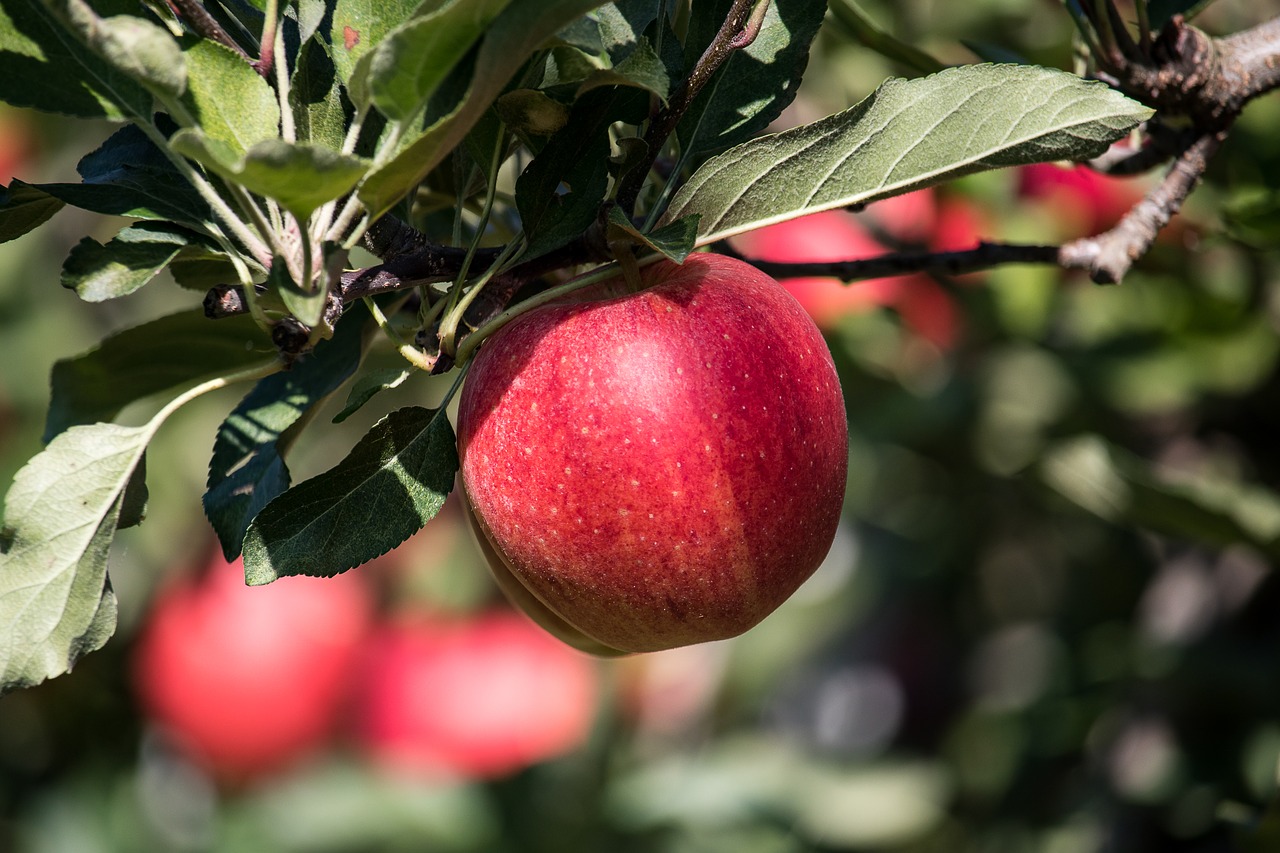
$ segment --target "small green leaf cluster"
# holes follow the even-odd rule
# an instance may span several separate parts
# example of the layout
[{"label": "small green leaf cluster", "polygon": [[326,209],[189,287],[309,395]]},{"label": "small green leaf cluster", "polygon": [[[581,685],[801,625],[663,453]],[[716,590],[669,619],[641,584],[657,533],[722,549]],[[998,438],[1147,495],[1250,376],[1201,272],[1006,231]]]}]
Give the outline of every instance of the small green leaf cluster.
[{"label": "small green leaf cluster", "polygon": [[[166,270],[181,287],[237,294],[244,311],[215,320],[184,312],[121,332],[55,369],[45,448],[19,473],[5,501],[0,549],[0,690],[29,685],[65,671],[112,634],[116,606],[105,567],[114,531],[141,518],[147,443],[171,413],[200,394],[241,380],[256,383],[217,431],[203,505],[228,559],[243,553],[250,584],[293,574],[337,575],[395,547],[435,516],[450,490],[458,462],[445,404],[391,411],[327,473],[294,485],[285,458],[324,402],[351,385],[340,419],[415,376],[456,368],[456,388],[479,341],[514,312],[617,271],[662,256],[676,259],[733,234],[820,210],[859,204],[982,170],[1098,154],[1151,113],[1103,85],[1035,66],[976,65],[888,83],[847,111],[773,136],[759,136],[793,99],[827,8],[824,0],[617,0],[425,0],[421,3],[344,0],[182,5],[179,17],[118,0],[0,0],[0,101],[83,119],[108,119],[120,127],[78,163],[80,181],[0,187],[0,242],[27,234],[67,205],[130,220],[105,244],[86,237],[62,266],[62,285],[94,303],[134,293]],[[172,398],[142,427],[112,424],[126,405],[162,393]],[[402,370],[364,366],[370,348],[389,344],[409,361]],[[344,273],[357,246],[373,249],[384,263],[368,270]],[[751,31],[724,32],[725,21],[745,11]],[[389,278],[382,291],[358,288]]]}]

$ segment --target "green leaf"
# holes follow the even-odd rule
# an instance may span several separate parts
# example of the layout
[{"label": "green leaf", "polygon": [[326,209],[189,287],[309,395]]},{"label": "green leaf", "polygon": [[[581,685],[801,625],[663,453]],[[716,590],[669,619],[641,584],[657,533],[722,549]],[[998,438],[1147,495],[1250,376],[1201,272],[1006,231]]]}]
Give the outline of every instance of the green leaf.
[{"label": "green leaf", "polygon": [[[368,62],[367,93],[374,106],[391,120],[406,121],[419,114],[439,85],[479,38],[494,19],[511,0],[450,0],[427,14],[418,15],[392,32],[377,45],[363,62]],[[353,99],[360,104],[357,92],[352,90]]]},{"label": "green leaf", "polygon": [[97,149],[84,157],[77,167],[85,183],[62,183],[37,185],[35,189],[46,193],[65,203],[98,213],[141,219],[174,221],[204,231],[213,218],[208,205],[161,151],[137,127],[129,125],[116,132]]},{"label": "green leaf", "polygon": [[37,187],[15,180],[8,188],[0,188],[0,243],[7,242],[28,233],[46,222],[64,206],[63,202],[44,192]]},{"label": "green leaf", "polygon": [[361,408],[377,394],[383,391],[397,388],[413,374],[411,370],[395,368],[379,368],[362,375],[353,385],[343,409],[332,418],[333,423],[341,423]]},{"label": "green leaf", "polygon": [[1074,504],[1108,521],[1144,527],[1180,540],[1195,540],[1218,546],[1247,542],[1272,559],[1280,559],[1280,495],[1267,489],[1238,482],[1203,477],[1178,481],[1157,477],[1146,462],[1094,435],[1083,435],[1062,441],[1050,448],[1041,461],[1038,472],[1043,482]]},{"label": "green leaf", "polygon": [[387,163],[369,174],[359,188],[358,194],[373,220],[382,215],[421,181],[460,143],[532,53],[564,26],[601,4],[603,0],[511,0],[486,33],[479,47],[469,91],[456,107],[429,126],[422,134],[405,146]]},{"label": "green leaf", "polygon": [[32,685],[70,670],[78,658],[101,647],[115,630],[116,602],[107,580],[108,551],[117,526],[126,487],[154,431],[153,425],[129,428],[106,424],[76,427],[62,434],[18,472],[5,499],[3,551],[0,555],[0,643],[0,693]]},{"label": "green leaf", "polygon": [[831,0],[830,8],[833,18],[844,32],[861,43],[883,56],[922,74],[934,73],[944,69],[945,65],[925,52],[906,42],[900,40],[878,27],[853,0]]},{"label": "green leaf", "polygon": [[609,212],[609,224],[611,229],[617,229],[627,235],[636,243],[659,253],[671,260],[681,264],[696,246],[698,218],[696,215],[678,220],[646,234],[632,224],[620,208],[613,206]]},{"label": "green leaf", "polygon": [[672,81],[665,65],[648,40],[643,37],[626,58],[612,68],[595,70],[579,85],[578,95],[595,88],[614,86],[627,86],[639,88],[655,94],[665,103],[668,97]]},{"label": "green leaf", "polygon": [[106,339],[96,348],[78,357],[57,362],[52,370],[52,394],[44,436],[46,442],[74,425],[112,420],[128,403],[202,377],[233,371],[268,359],[275,349],[270,340],[246,315],[211,321],[198,312],[189,310],[122,331]]},{"label": "green leaf", "polygon": [[94,302],[120,297],[133,292],[146,284],[186,249],[194,245],[200,247],[199,254],[203,254],[216,245],[209,239],[169,223],[140,223],[123,229],[105,246],[86,236],[74,247],[63,265],[61,279],[63,286],[74,290],[84,300]]},{"label": "green leaf", "polygon": [[587,95],[575,102],[565,127],[552,137],[516,181],[516,201],[528,242],[524,258],[532,259],[562,246],[582,233],[595,219],[608,189],[609,128],[617,116],[616,104],[621,100],[634,100],[635,91],[618,92],[601,90]]},{"label": "green leaf", "polygon": [[265,79],[240,55],[225,46],[208,39],[201,39],[190,45],[184,53],[190,72],[189,89],[184,101],[197,119],[204,134],[228,146],[241,155],[257,143],[278,138],[280,116],[277,98]]},{"label": "green leaf", "polygon": [[257,143],[241,156],[228,144],[209,137],[194,129],[182,129],[170,141],[174,149],[224,177],[237,183],[254,193],[274,199],[300,219],[306,220],[316,208],[350,191],[364,174],[369,165],[360,158],[308,143],[291,144],[275,137]]},{"label": "green leaf", "polygon": [[331,576],[358,566],[398,546],[438,513],[451,489],[458,466],[455,435],[444,411],[412,407],[394,411],[371,429],[341,463],[323,474],[299,484],[267,505],[252,523],[244,542],[246,580],[253,586],[291,575]]},{"label": "green leaf", "polygon": [[220,426],[215,440],[203,502],[204,510],[220,540],[224,555],[230,561],[238,557],[248,525],[270,501],[288,489],[291,478],[282,454],[307,414],[352,376],[361,359],[370,318],[364,308],[352,308],[338,325],[333,338],[318,344],[313,351],[297,361],[289,371],[274,374],[260,381]]},{"label": "green leaf", "polygon": [[550,136],[564,127],[569,121],[570,108],[535,89],[517,89],[502,95],[495,103],[495,111],[509,130],[522,138]]},{"label": "green leaf", "polygon": [[[0,76],[0,100],[19,106],[79,117],[117,119],[146,117],[150,111],[153,96],[137,82],[85,48],[78,38],[55,21],[49,9],[38,0],[0,0],[0,64],[5,70]],[[126,11],[137,6],[125,0],[97,4],[104,11]]]},{"label": "green leaf", "polygon": [[978,65],[958,67],[916,80],[890,79],[856,107],[811,124],[744,143],[706,162],[677,193],[663,221],[701,214],[699,245],[705,245],[745,231],[815,212],[873,201],[975,172],[1029,163],[1096,156],[1153,112],[1104,85],[1056,70],[1032,66]]},{"label": "green leaf", "polygon": [[337,151],[341,149],[345,140],[347,124],[354,114],[354,110],[343,96],[327,46],[318,36],[305,42],[299,54],[291,80],[289,100],[294,116],[296,133],[299,141],[308,142]]},{"label": "green leaf", "polygon": [[[743,50],[734,51],[694,102],[682,120],[677,132],[682,144],[692,152],[693,162],[750,138],[768,126],[794,98],[808,61],[809,51],[826,11],[826,0],[795,0],[770,3],[761,30],[753,43]],[[690,68],[723,22],[732,0],[717,0],[715,14],[707,16],[705,11],[692,22],[702,30],[690,36],[686,51],[697,50],[685,58]]]},{"label": "green leaf", "polygon": [[340,80],[345,83],[351,79],[357,61],[376,46],[391,31],[408,20],[410,16],[420,4],[418,0],[339,0],[335,5],[329,34],[333,52],[333,60]]}]

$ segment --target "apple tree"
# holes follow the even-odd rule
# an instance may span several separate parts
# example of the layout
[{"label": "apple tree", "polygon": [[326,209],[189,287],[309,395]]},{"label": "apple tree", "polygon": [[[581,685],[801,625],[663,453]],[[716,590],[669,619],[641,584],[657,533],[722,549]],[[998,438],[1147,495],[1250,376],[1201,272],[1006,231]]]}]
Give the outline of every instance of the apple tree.
[{"label": "apple tree", "polygon": [[[89,303],[118,299],[163,277],[203,296],[202,305],[116,331],[87,353],[55,365],[42,449],[17,473],[5,497],[0,542],[0,682],[7,691],[58,676],[113,635],[118,611],[107,564],[116,531],[142,522],[147,507],[147,447],[172,415],[203,394],[234,385],[244,394],[214,434],[203,508],[228,560],[242,556],[250,585],[296,574],[335,576],[396,548],[440,512],[460,464],[447,408],[484,341],[530,310],[707,248],[733,253],[731,238],[811,214],[863,206],[984,172],[1065,160],[1112,172],[1137,172],[1168,164],[1167,173],[1111,230],[1056,245],[983,241],[961,249],[891,253],[884,258],[758,265],[777,278],[822,274],[854,279],[919,270],[961,272],[1018,262],[1084,269],[1099,283],[1122,280],[1181,207],[1249,102],[1277,85],[1276,21],[1213,39],[1183,17],[1195,3],[1135,2],[1132,21],[1111,2],[1065,4],[1076,29],[1080,74],[1018,60],[948,65],[876,28],[851,3],[820,0],[469,0],[386,3],[371,0],[135,3],[116,0],[0,0],[0,99],[111,131],[86,149],[75,182],[10,182],[0,197],[0,237],[10,241],[44,225],[65,207],[124,218],[128,222],[104,242],[85,236],[62,264],[61,284]],[[787,120],[815,40],[824,26],[848,33],[908,69],[853,106],[808,122]],[[383,404],[386,390],[442,375],[449,387],[432,405],[389,410],[355,445],[334,450],[330,469],[295,484],[287,460],[295,446],[324,444],[332,425],[314,417],[329,398],[347,400],[333,422]],[[370,352],[389,350],[403,357],[396,368],[368,367]],[[116,420],[148,399],[162,401],[137,423]]]}]

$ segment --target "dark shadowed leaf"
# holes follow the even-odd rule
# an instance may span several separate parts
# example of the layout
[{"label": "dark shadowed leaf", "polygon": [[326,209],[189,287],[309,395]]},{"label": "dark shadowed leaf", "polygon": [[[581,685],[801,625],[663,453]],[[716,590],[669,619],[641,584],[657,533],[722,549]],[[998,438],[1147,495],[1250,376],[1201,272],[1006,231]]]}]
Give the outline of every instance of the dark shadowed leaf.
[{"label": "dark shadowed leaf", "polygon": [[[797,0],[770,3],[762,29],[753,43],[743,50],[735,51],[699,95],[678,128],[678,135],[683,145],[693,151],[694,162],[745,140],[762,130],[793,100],[808,61],[809,49],[826,12],[826,0]],[[727,14],[732,0],[717,0],[715,15],[700,14],[691,24],[697,31],[691,34],[686,47],[686,64],[690,67],[709,43]]]},{"label": "dark shadowed leaf", "polygon": [[289,575],[333,576],[370,560],[398,546],[438,513],[453,485],[458,463],[454,432],[443,411],[411,407],[395,411],[374,426],[338,466],[287,491],[265,507],[250,526],[244,545],[246,580],[255,586]]},{"label": "dark shadowed leaf", "polygon": [[53,197],[34,186],[15,181],[10,186],[0,191],[0,242],[10,241],[38,227],[48,220],[64,206],[63,202]]},{"label": "dark shadowed leaf", "polygon": [[494,22],[482,40],[475,63],[470,89],[456,108],[434,122],[419,136],[406,145],[387,163],[367,176],[357,192],[373,218],[379,217],[431,172],[455,146],[459,144],[520,67],[534,51],[564,26],[601,4],[601,0],[512,0]]},{"label": "dark shadowed leaf", "polygon": [[292,431],[310,410],[338,388],[355,372],[363,352],[364,333],[370,319],[364,308],[354,308],[344,316],[331,340],[321,342],[314,351],[296,362],[289,371],[274,374],[260,381],[220,426],[215,440],[203,505],[228,561],[238,557],[247,527],[261,509],[290,486],[290,475],[282,454],[293,435]]},{"label": "dark shadowed leaf", "polygon": [[126,405],[147,396],[210,375],[228,372],[267,360],[275,350],[268,337],[246,315],[214,321],[204,317],[201,311],[187,311],[124,330],[104,340],[98,347],[78,357],[57,362],[52,370],[52,396],[43,440],[48,441],[71,426],[111,420]]},{"label": "dark shadowed leaf", "polygon": [[175,221],[203,231],[212,218],[208,205],[149,138],[135,126],[129,125],[116,132],[97,149],[84,157],[77,166],[84,183],[57,183],[40,185],[35,188],[68,204],[98,213],[141,219]]},{"label": "dark shadowed leaf", "polygon": [[1061,71],[1033,66],[978,65],[953,68],[922,79],[890,79],[857,106],[811,124],[744,143],[706,162],[677,193],[664,218],[701,214],[699,245],[705,245],[742,232],[814,212],[868,202],[976,172],[1027,163],[1095,157],[1152,112],[1108,87]]},{"label": "dark shadowed leaf", "polygon": [[63,286],[74,290],[83,299],[92,303],[128,295],[146,284],[188,247],[196,247],[197,254],[205,255],[217,246],[210,239],[172,224],[155,222],[137,224],[124,229],[105,245],[87,237],[74,247],[63,265],[61,279]]}]

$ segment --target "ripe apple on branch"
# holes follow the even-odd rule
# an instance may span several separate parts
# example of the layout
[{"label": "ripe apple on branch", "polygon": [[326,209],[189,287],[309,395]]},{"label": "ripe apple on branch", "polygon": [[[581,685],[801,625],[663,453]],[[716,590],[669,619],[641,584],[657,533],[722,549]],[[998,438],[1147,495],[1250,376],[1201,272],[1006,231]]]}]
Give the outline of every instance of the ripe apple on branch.
[{"label": "ripe apple on branch", "polygon": [[[956,273],[1017,261],[1087,268],[1098,281],[1119,280],[1179,207],[1247,102],[1280,83],[1276,22],[1215,40],[1176,17],[1157,35],[1142,17],[1135,38],[1110,1],[1071,6],[1096,80],[1035,65],[981,64],[946,67],[880,37],[875,47],[936,73],[887,80],[863,101],[817,121],[762,136],[794,98],[828,6],[824,0],[756,0],[623,4],[586,0],[483,0],[392,8],[370,0],[236,7],[188,0],[111,15],[83,0],[5,5],[14,25],[5,48],[25,57],[0,97],[19,106],[118,123],[118,129],[78,163],[79,183],[10,183],[0,196],[0,240],[23,236],[69,205],[130,220],[110,241],[81,240],[62,267],[62,284],[90,302],[127,296],[167,270],[180,285],[208,292],[204,307],[121,330],[92,351],[56,365],[44,448],[17,474],[5,500],[0,552],[0,689],[11,690],[59,675],[113,634],[117,607],[106,569],[115,531],[141,522],[147,508],[145,451],[170,416],[197,397],[238,383],[253,384],[216,432],[203,506],[228,561],[243,557],[245,579],[255,587],[289,575],[340,575],[398,546],[439,512],[459,470],[501,585],[552,632],[597,652],[638,651],[735,635],[769,615],[822,559],[840,511],[846,458],[842,395],[819,331],[773,277],[835,276],[845,281],[934,269]],[[877,257],[745,265],[710,252],[753,231],[907,194],[976,172],[1061,160],[1088,161],[1136,131],[1144,140],[1126,170],[1171,161],[1171,172],[1110,231],[1064,245],[935,247]],[[347,395],[335,422],[384,403],[382,392],[436,373],[453,378],[444,397],[387,412],[326,472],[294,484],[286,460],[298,442],[322,444],[332,435],[317,416],[327,399]],[[166,401],[140,425],[115,422],[136,403],[162,395]],[[365,356],[376,347],[403,356],[402,370],[370,369]],[[380,263],[352,270],[355,249],[371,250]],[[459,388],[463,395],[457,436],[447,410]]]}]

